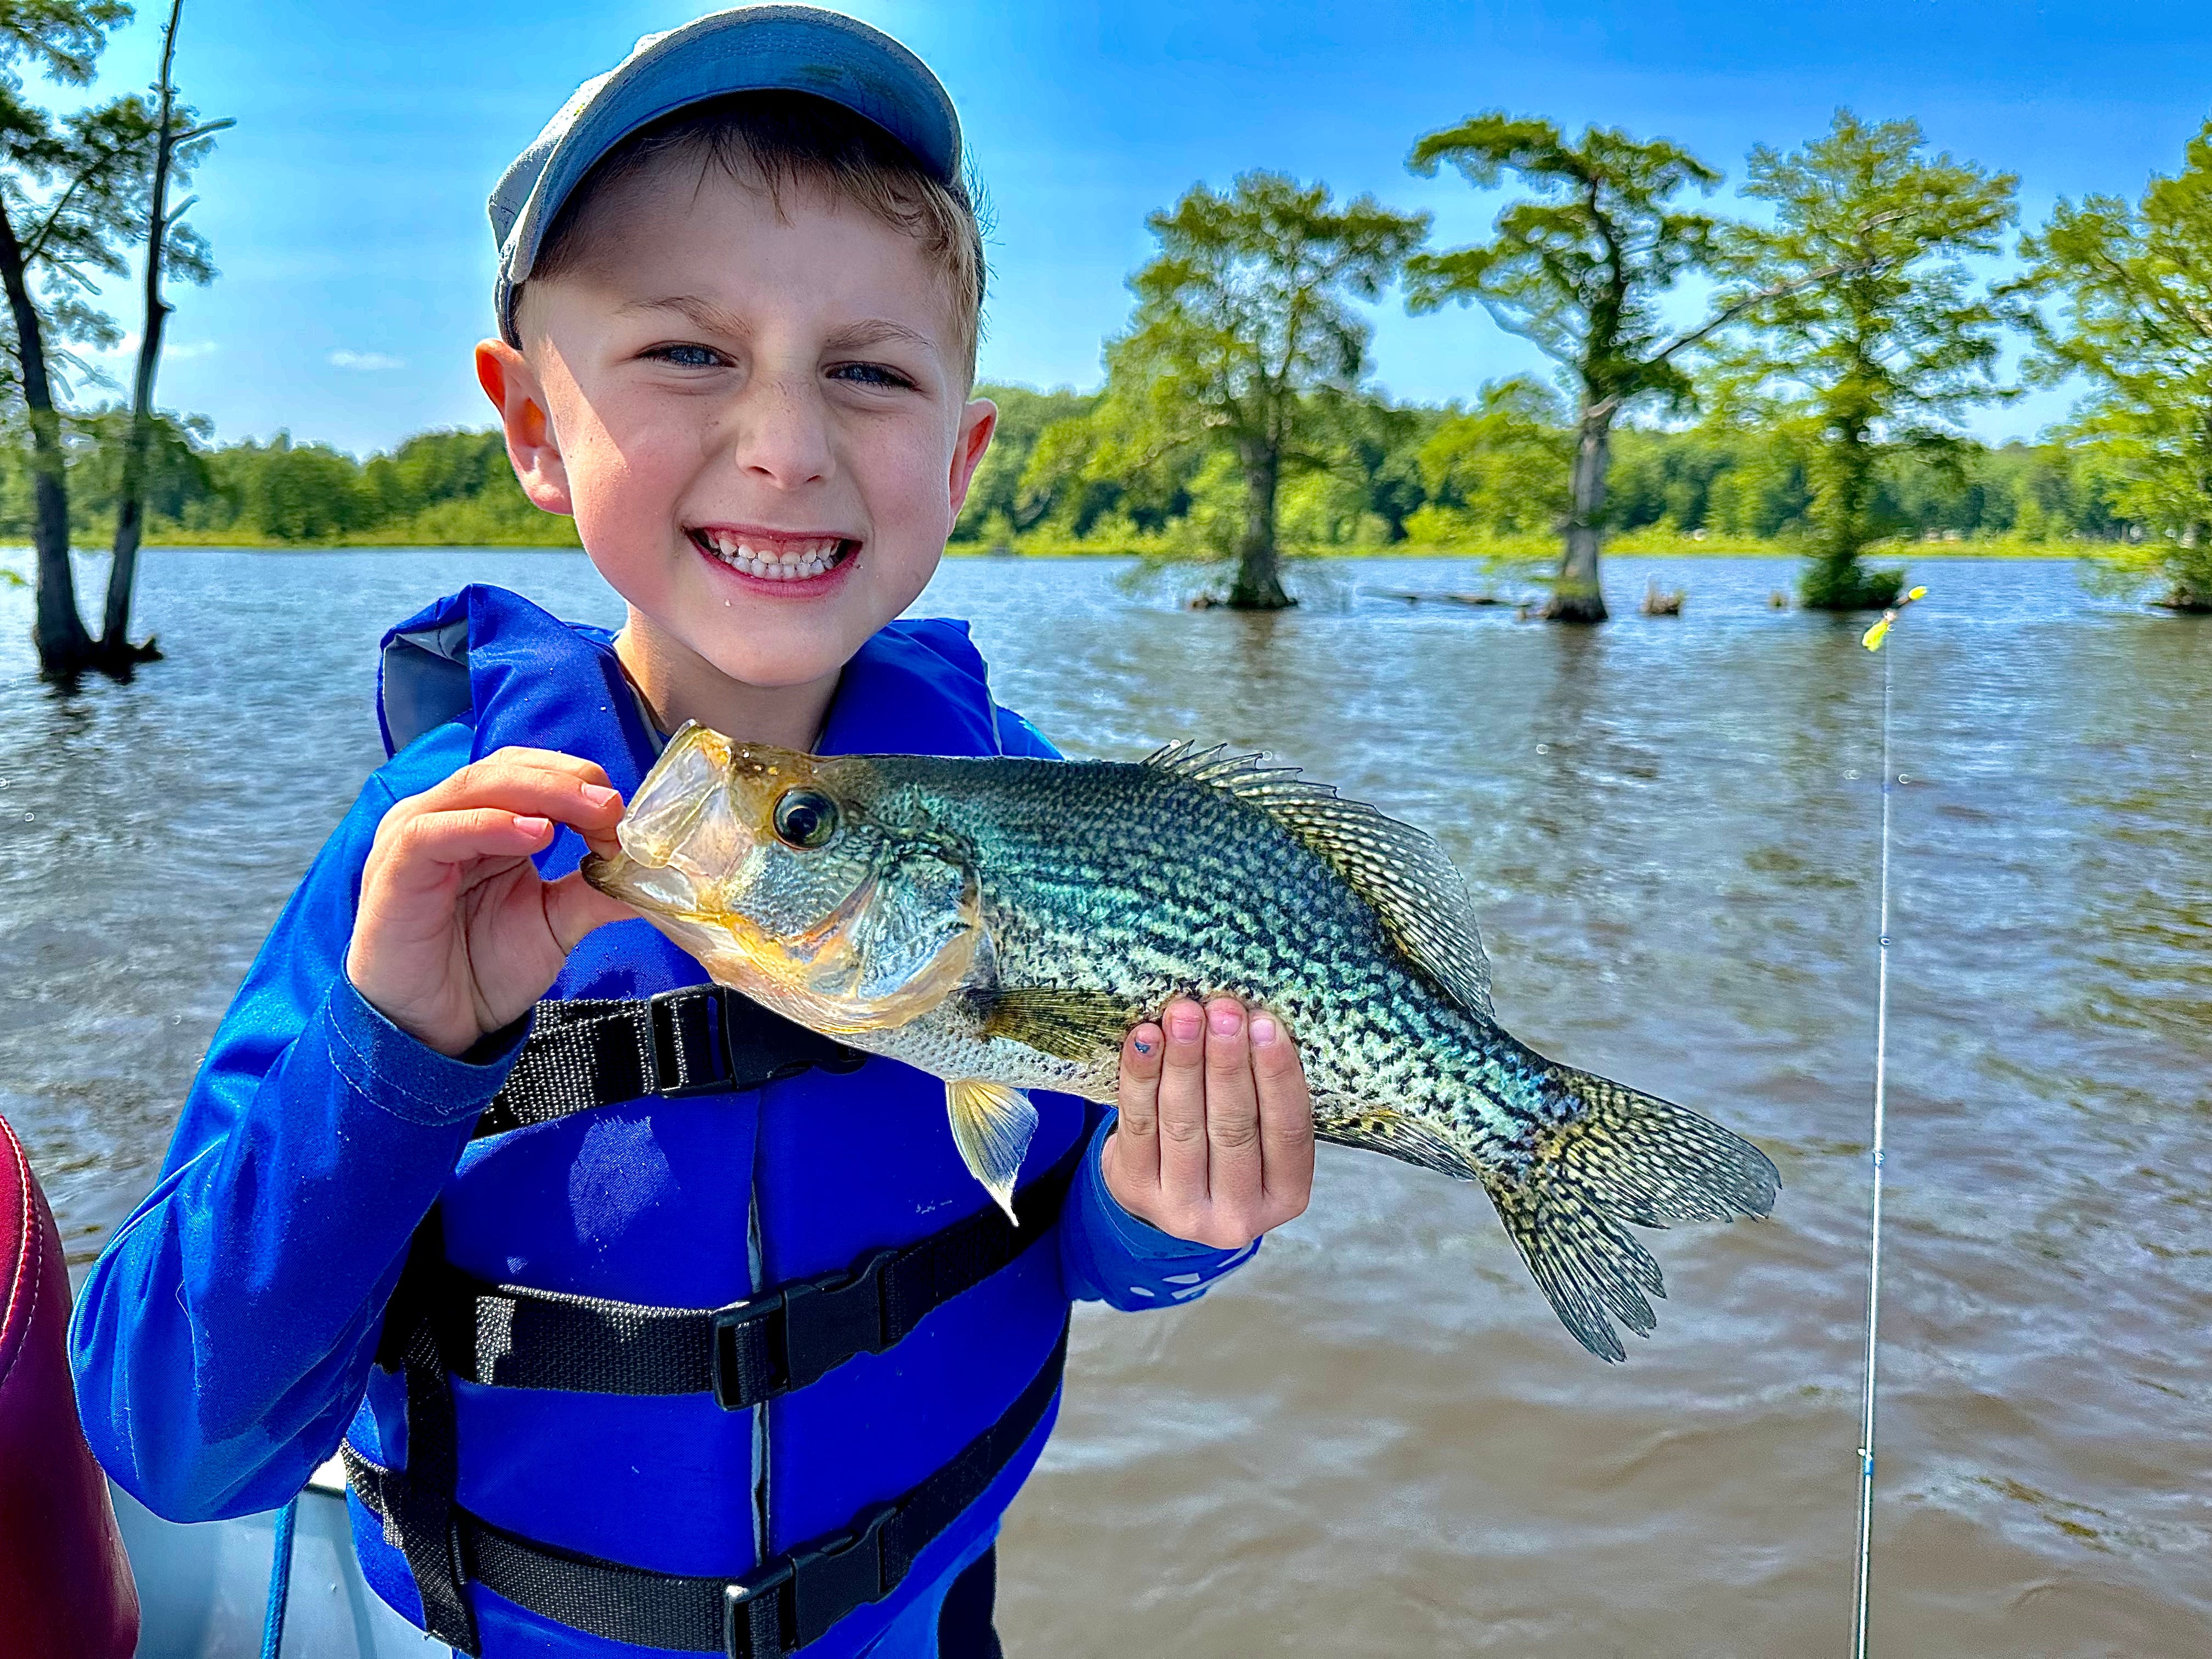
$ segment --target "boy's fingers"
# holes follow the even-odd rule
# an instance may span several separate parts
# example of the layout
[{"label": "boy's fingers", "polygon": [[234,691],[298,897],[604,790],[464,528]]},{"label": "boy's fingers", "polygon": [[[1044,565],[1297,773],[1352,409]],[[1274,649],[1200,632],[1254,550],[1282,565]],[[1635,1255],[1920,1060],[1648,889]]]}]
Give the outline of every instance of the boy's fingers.
[{"label": "boy's fingers", "polygon": [[1111,1141],[1118,1196],[1157,1192],[1159,1178],[1158,1123],[1158,1085],[1165,1040],[1158,1025],[1142,1023],[1124,1039],[1117,1091],[1118,1118]]},{"label": "boy's fingers", "polygon": [[623,811],[619,795],[607,786],[582,779],[571,772],[495,759],[471,765],[424,793],[393,809],[401,824],[428,816],[474,808],[503,810],[512,814],[547,817],[588,836],[605,836],[618,823]]},{"label": "boy's fingers", "polygon": [[1238,1224],[1257,1211],[1264,1194],[1260,1122],[1245,1012],[1238,1000],[1218,997],[1207,1004],[1205,1073],[1206,1136],[1209,1157],[1207,1192],[1212,1205]]},{"label": "boy's fingers", "polygon": [[1164,1200],[1171,1206],[1203,1206],[1207,1192],[1207,1145],[1206,1130],[1205,1014],[1198,1004],[1185,998],[1170,1003],[1161,1022],[1165,1037],[1158,1107],[1161,1191]]},{"label": "boy's fingers", "polygon": [[559,751],[521,745],[509,745],[496,750],[475,765],[514,763],[566,773],[583,782],[605,787],[611,783],[607,775],[597,763]]},{"label": "boy's fingers", "polygon": [[635,918],[637,913],[629,905],[588,885],[579,872],[573,872],[543,889],[543,902],[547,925],[561,953],[566,957],[587,933],[611,922]]},{"label": "boy's fingers", "polygon": [[1280,1220],[1302,1212],[1310,1198],[1315,1159],[1315,1143],[1310,1094],[1294,1043],[1276,1017],[1261,1012],[1252,1018],[1252,1070],[1256,1081],[1266,1197],[1272,1212]]},{"label": "boy's fingers", "polygon": [[399,832],[400,855],[386,865],[384,874],[394,890],[405,895],[444,888],[454,867],[477,859],[526,857],[544,848],[551,840],[552,824],[548,817],[489,806],[422,813],[407,822]]}]

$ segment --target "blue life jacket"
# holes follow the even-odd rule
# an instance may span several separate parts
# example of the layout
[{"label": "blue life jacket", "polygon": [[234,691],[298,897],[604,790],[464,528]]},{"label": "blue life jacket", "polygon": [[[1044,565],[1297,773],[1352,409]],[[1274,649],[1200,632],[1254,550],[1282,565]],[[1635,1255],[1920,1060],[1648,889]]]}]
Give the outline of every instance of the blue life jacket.
[{"label": "blue life jacket", "polygon": [[[341,963],[368,837],[388,804],[508,744],[550,748],[597,762],[627,797],[659,746],[603,631],[564,624],[510,592],[479,586],[439,602],[387,635],[380,708],[392,760],[304,883],[216,1035],[156,1189],[118,1231],[87,1285],[73,1337],[88,1433],[112,1474],[156,1511],[185,1520],[271,1506],[333,1449],[337,1431],[374,1464],[406,1466],[408,1417],[400,1379],[368,1364],[412,1224],[434,1198],[449,1261],[481,1280],[660,1307],[712,1308],[922,1238],[990,1204],[953,1147],[939,1080],[880,1057],[843,1076],[817,1070],[749,1092],[620,1103],[471,1142],[466,1126],[498,1085],[499,1067],[445,1060],[392,1030],[344,982]],[[1042,1094],[1024,1179],[1086,1145],[1060,1224],[1059,1249],[1036,1249],[933,1312],[904,1340],[749,1411],[724,1411],[709,1395],[639,1398],[453,1382],[461,1506],[489,1523],[558,1548],[665,1573],[731,1577],[915,1486],[1000,1418],[1054,1351],[1073,1295],[1132,1309],[1189,1298],[1248,1256],[1172,1241],[1119,1210],[1096,1167],[1108,1114],[1076,1098]],[[1020,718],[996,707],[963,623],[920,620],[886,626],[845,667],[820,751],[1052,754]],[[927,1549],[897,1590],[840,1622],[809,1654],[931,1654],[934,1597],[985,1547],[1051,1430],[1050,1413],[988,1492]],[[699,966],[641,920],[602,927],[572,953],[550,997],[635,999],[703,980]],[[472,1583],[469,1592],[485,1656],[648,1653],[547,1620]],[[392,1606],[422,1622],[413,1579],[376,1516],[355,1501],[355,1534],[366,1577]],[[549,879],[574,868],[585,849],[565,829],[537,862]]]}]

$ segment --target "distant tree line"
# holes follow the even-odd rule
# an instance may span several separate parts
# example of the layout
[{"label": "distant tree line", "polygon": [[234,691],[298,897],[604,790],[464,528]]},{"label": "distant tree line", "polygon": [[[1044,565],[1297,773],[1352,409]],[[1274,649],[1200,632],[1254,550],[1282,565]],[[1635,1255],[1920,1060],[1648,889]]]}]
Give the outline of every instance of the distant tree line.
[{"label": "distant tree line", "polygon": [[[1471,405],[1399,405],[1371,394],[1346,398],[1307,421],[1310,461],[1281,489],[1276,522],[1282,545],[1304,554],[1429,549],[1525,551],[1553,537],[1565,507],[1572,432],[1554,392],[1517,378],[1485,388]],[[428,431],[368,459],[288,436],[221,446],[164,416],[155,422],[143,483],[147,538],[157,544],[575,546],[573,521],[537,510],[520,491],[497,431]],[[1231,456],[1194,446],[1144,467],[1101,466],[1108,440],[1097,419],[1104,395],[984,384],[976,392],[1000,404],[1000,428],[951,538],[962,551],[1048,548],[1207,560],[1242,536],[1247,489]],[[2129,477],[2098,446],[2061,442],[1992,447],[1965,440],[1938,450],[1894,445],[1880,454],[1865,515],[1881,538],[2101,544],[2124,558],[2148,533],[2127,508]],[[1792,428],[1708,423],[1678,428],[1630,427],[1613,434],[1607,533],[1653,532],[1735,544],[1797,543],[1813,534],[1817,434]],[[118,507],[130,416],[113,408],[69,420],[64,440],[73,534],[81,544],[108,536]],[[23,442],[0,443],[0,538],[27,539],[36,522],[33,465]]]},{"label": "distant tree line", "polygon": [[[434,431],[411,436],[389,453],[362,459],[323,444],[296,443],[285,433],[268,441],[211,445],[204,422],[187,425],[158,417],[143,469],[147,539],[153,541],[290,546],[325,544],[451,545],[576,545],[572,520],[536,509],[520,492],[497,431]],[[108,409],[69,421],[64,445],[72,532],[82,541],[111,532],[121,498],[128,416]],[[32,460],[21,443],[0,443],[0,538],[26,537],[35,520]]]},{"label": "distant tree line", "polygon": [[[1538,383],[1518,378],[1486,386],[1472,404],[1395,404],[1374,395],[1345,400],[1310,421],[1312,464],[1282,488],[1277,522],[1283,547],[1299,554],[1437,548],[1516,550],[1554,537],[1567,505],[1573,434],[1557,395]],[[1109,441],[1098,428],[1103,394],[986,385],[976,389],[1000,406],[1000,427],[952,536],[955,544],[1011,549],[1058,547],[1206,558],[1238,530],[1245,485],[1220,453],[1194,448],[1139,471],[1099,464]],[[2148,532],[2126,509],[2127,477],[2099,447],[2073,441],[1990,446],[1966,438],[1936,449],[1905,444],[1878,452],[1863,516],[1881,538],[2102,544],[2107,556],[2125,558]],[[1672,428],[1629,427],[1614,433],[1604,526],[1609,534],[1644,532],[1734,544],[1799,544],[1814,534],[1817,433],[1796,427],[1707,422]]]}]

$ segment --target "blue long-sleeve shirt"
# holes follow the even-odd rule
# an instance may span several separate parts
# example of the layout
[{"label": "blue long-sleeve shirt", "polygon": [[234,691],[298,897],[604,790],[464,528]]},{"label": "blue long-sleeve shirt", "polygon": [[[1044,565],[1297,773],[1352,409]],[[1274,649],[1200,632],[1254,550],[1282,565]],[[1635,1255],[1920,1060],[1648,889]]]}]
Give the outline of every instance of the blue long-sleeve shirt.
[{"label": "blue long-sleeve shirt", "polygon": [[[624,1103],[473,1142],[470,1130],[504,1079],[518,1045],[453,1060],[397,1030],[355,992],[342,970],[369,845],[383,813],[484,753],[522,741],[595,758],[627,795],[655,747],[603,635],[561,624],[512,595],[472,588],[398,630],[387,657],[386,721],[465,692],[466,703],[374,773],[284,910],[208,1049],[155,1188],[118,1231],[83,1289],[72,1337],[86,1432],[112,1476],[155,1511],[181,1521],[241,1514],[284,1503],[345,1437],[374,1462],[406,1462],[404,1391],[373,1362],[384,1312],[418,1223],[438,1204],[448,1258],[479,1279],[653,1305],[714,1307],[927,1235],[987,1202],[952,1148],[938,1080],[880,1058],[847,1076],[815,1072],[749,1093]],[[1133,1309],[1190,1298],[1249,1255],[1185,1245],[1121,1211],[1097,1164],[1109,1115],[1072,1097],[1041,1095],[1031,1173],[1086,1140],[1057,1238],[929,1316],[906,1340],[753,1412],[724,1412],[708,1396],[633,1398],[453,1384],[461,1455],[459,1501],[482,1519],[546,1543],[658,1571],[730,1577],[916,1484],[997,1417],[1050,1352],[1071,1296]],[[990,702],[981,661],[955,624],[894,623],[847,668],[822,746],[825,752],[1053,753],[1023,722]],[[815,1652],[932,1654],[935,1600],[988,1539],[1050,1430],[1049,1418],[990,1492],[924,1554],[897,1592],[836,1626]],[[573,954],[553,996],[635,996],[702,978],[697,966],[641,921],[601,928]],[[642,1653],[544,1620],[471,1586],[485,1655]],[[356,1501],[355,1534],[370,1582],[405,1614],[420,1612],[404,1562]],[[539,860],[549,877],[574,866],[582,848],[566,831]]]}]

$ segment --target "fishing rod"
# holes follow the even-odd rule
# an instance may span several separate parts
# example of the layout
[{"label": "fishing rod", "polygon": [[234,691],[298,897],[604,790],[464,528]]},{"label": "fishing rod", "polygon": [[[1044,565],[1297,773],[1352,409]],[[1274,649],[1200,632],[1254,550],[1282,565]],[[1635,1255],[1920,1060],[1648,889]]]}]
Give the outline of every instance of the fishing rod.
[{"label": "fishing rod", "polygon": [[1872,1114],[1869,1271],[1859,1455],[1860,1477],[1853,1650],[1854,1659],[1868,1659],[1871,1528],[1876,1426],[1877,1366],[1886,1128],[1886,1080],[1890,938],[1890,872],[1892,836],[1892,659],[1881,649],[1905,607],[1925,596],[1925,587],[1913,587],[1864,632],[1860,643],[1882,662],[1881,763],[1877,1000],[1875,1078]]}]

